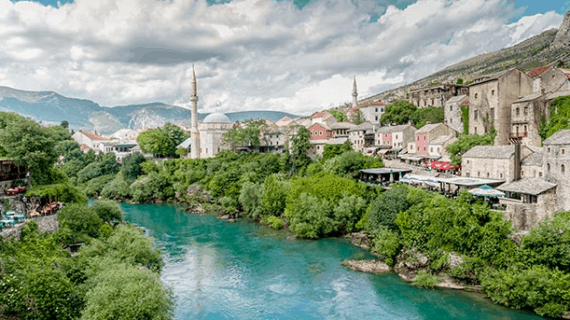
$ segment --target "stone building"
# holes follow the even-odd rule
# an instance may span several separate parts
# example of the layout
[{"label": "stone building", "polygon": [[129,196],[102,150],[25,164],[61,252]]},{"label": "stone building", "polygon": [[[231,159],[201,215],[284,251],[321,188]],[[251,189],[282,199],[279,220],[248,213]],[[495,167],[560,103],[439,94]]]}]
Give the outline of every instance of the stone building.
[{"label": "stone building", "polygon": [[510,138],[520,139],[523,145],[541,146],[542,142],[539,132],[540,122],[543,117],[545,121],[549,119],[549,111],[546,107],[545,99],[545,95],[541,93],[534,93],[532,94],[517,100],[512,103],[511,108],[511,127]]},{"label": "stone building", "polygon": [[353,150],[359,152],[363,150],[363,148],[369,147],[374,144],[374,139],[376,128],[374,125],[368,122],[363,123],[350,129],[349,130],[349,139],[353,148]]},{"label": "stone building", "polygon": [[545,100],[545,106],[546,110],[552,111],[552,104],[556,98],[566,96],[570,96],[570,90],[566,91],[561,91],[549,94],[546,95]]},{"label": "stone building", "polygon": [[469,97],[466,95],[459,95],[451,98],[445,103],[444,110],[444,123],[454,129],[455,131],[463,133],[464,129],[463,125],[463,120],[461,106],[469,106]]},{"label": "stone building", "polygon": [[409,141],[415,141],[415,133],[417,129],[411,125],[407,124],[408,125],[384,126],[377,129],[375,133],[375,144],[378,146],[390,146],[393,148],[401,148],[406,149]]},{"label": "stone building", "polygon": [[433,124],[428,123],[419,129],[415,132],[415,142],[416,154],[423,155],[427,155],[429,152],[429,145],[431,141],[441,136],[456,135],[456,131],[450,127],[445,124],[441,123]]},{"label": "stone building", "polygon": [[496,131],[495,145],[508,145],[511,131],[511,106],[513,102],[523,97],[528,96],[533,93],[533,79],[523,72],[517,69],[511,69],[490,75],[477,78],[469,88],[469,133],[481,135],[491,131],[493,127]]},{"label": "stone building", "polygon": [[90,132],[81,131],[77,131],[72,135],[72,139],[77,142],[80,146],[83,145],[88,147],[89,148],[85,150],[92,149],[95,151],[95,149],[98,149],[98,145],[102,142],[106,141],[110,141],[112,139],[106,139],[94,133]]},{"label": "stone building", "polygon": [[449,161],[449,154],[446,149],[448,146],[458,140],[455,134],[451,134],[446,136],[440,136],[430,141],[428,147],[429,155],[433,156],[437,156],[445,158],[445,160]]},{"label": "stone building", "polygon": [[[197,127],[199,134],[199,145],[201,146],[198,158],[209,158],[214,157],[219,152],[230,148],[222,142],[223,134],[233,129],[234,124],[224,113],[212,113],[205,118]],[[190,151],[187,156],[191,158],[192,144],[195,140],[192,136],[177,147],[183,147]]]},{"label": "stone building", "polygon": [[333,137],[333,133],[331,129],[328,125],[321,123],[315,123],[308,128],[308,129],[311,133],[309,140],[327,140]]},{"label": "stone building", "polygon": [[260,141],[260,148],[261,152],[275,152],[280,153],[284,151],[284,147],[287,140],[287,127],[277,127],[275,128],[271,128],[266,132],[262,134],[262,138]]},{"label": "stone building", "polygon": [[441,84],[430,86],[413,89],[408,92],[409,99],[417,108],[436,107],[443,107],[448,100],[454,96],[465,95],[469,95],[469,87],[450,83]]},{"label": "stone building", "polygon": [[570,180],[568,171],[570,167],[570,130],[561,130],[544,140],[543,145],[543,167],[545,178],[547,181],[558,185],[557,191],[558,199],[558,209],[565,211],[570,210]]},{"label": "stone building", "polygon": [[543,166],[543,148],[539,148],[535,147],[534,149],[534,153],[522,160],[521,169],[521,178],[543,178],[544,173]]},{"label": "stone building", "polygon": [[[462,157],[462,176],[467,177],[502,180],[508,182],[515,180],[515,152],[515,145],[508,145],[506,146],[476,146],[465,153]],[[521,162],[534,153],[532,149],[526,146],[521,146]]]},{"label": "stone building", "polygon": [[333,138],[348,137],[349,135],[349,130],[357,125],[347,122],[338,122],[333,124],[330,127],[332,131],[332,134]]},{"label": "stone building", "polygon": [[329,126],[337,122],[336,118],[331,114],[330,113],[325,111],[321,111],[316,113],[311,116],[312,123],[320,123]]},{"label": "stone building", "polygon": [[506,208],[504,216],[505,220],[512,221],[514,228],[525,231],[529,230],[545,219],[549,218],[558,206],[557,185],[553,183],[548,182],[541,178],[527,178],[504,184],[496,189],[505,192],[506,196],[499,199],[500,204]]},{"label": "stone building", "polygon": [[540,90],[540,93],[552,93],[562,91],[566,91],[570,90],[570,69],[550,67],[545,71],[535,78],[535,92],[538,92],[537,89]]}]

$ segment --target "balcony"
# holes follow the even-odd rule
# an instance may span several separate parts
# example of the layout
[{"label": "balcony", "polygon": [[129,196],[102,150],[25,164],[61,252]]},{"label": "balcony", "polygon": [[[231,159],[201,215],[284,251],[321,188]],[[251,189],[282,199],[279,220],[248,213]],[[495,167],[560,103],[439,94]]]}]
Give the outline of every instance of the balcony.
[{"label": "balcony", "polygon": [[518,133],[518,132],[516,133],[510,133],[510,138],[519,138],[528,137],[528,132]]}]

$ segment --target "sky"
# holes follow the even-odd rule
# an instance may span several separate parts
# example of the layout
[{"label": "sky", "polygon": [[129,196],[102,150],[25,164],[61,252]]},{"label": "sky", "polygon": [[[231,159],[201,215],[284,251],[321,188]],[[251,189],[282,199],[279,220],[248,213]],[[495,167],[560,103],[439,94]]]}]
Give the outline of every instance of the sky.
[{"label": "sky", "polygon": [[351,101],[352,81],[356,77],[360,99],[418,80],[449,65],[474,56],[516,44],[545,30],[559,27],[566,11],[570,10],[570,0],[545,1],[527,0],[209,0],[55,0],[22,1],[0,0],[0,85],[23,90],[54,91],[66,96],[91,100],[104,106],[112,106],[160,102],[189,108],[191,72],[193,64],[198,78],[199,112],[227,112],[249,110],[275,110],[304,115]]}]

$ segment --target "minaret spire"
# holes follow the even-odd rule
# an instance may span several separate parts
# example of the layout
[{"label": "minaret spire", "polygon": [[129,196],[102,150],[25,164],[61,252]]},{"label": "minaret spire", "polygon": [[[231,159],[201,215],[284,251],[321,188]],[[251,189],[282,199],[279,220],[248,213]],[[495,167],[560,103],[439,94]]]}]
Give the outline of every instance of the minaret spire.
[{"label": "minaret spire", "polygon": [[358,106],[357,100],[358,95],[357,88],[356,79],[354,76],[353,89],[353,94],[352,92],[353,99],[353,108]]},{"label": "minaret spire", "polygon": [[196,73],[195,75],[194,65],[192,65],[192,70],[191,93],[190,100],[192,104],[192,111],[191,140],[191,153],[190,155],[192,159],[200,158],[200,135],[197,122],[197,104],[198,100],[197,89]]}]

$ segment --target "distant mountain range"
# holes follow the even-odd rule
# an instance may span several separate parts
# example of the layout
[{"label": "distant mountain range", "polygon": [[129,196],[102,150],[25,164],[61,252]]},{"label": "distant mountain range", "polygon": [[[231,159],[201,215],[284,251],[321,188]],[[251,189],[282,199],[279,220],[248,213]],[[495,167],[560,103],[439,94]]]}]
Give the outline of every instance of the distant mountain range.
[{"label": "distant mountain range", "polygon": [[[110,107],[103,107],[92,101],[65,97],[57,93],[49,91],[26,91],[0,86],[0,111],[14,112],[41,122],[45,124],[60,124],[63,120],[67,120],[73,129],[96,130],[101,134],[108,134],[123,128],[152,128],[161,126],[168,122],[189,126],[191,122],[191,111],[181,107],[159,103]],[[285,116],[297,119],[298,116],[283,112],[275,111],[243,111],[225,113],[233,121],[243,121],[249,119],[267,119],[275,122]],[[207,113],[198,114],[199,121],[206,117]]]}]

